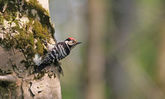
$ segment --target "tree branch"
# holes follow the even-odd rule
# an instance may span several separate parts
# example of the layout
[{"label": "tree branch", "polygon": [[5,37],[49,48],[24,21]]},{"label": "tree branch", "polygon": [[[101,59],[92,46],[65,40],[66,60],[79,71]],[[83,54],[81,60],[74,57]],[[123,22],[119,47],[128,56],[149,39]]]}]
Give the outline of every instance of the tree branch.
[{"label": "tree branch", "polygon": [[0,78],[0,82],[4,81],[5,82],[9,82],[13,83],[16,82],[17,78],[15,76],[11,75],[6,75],[2,76],[1,74]]}]

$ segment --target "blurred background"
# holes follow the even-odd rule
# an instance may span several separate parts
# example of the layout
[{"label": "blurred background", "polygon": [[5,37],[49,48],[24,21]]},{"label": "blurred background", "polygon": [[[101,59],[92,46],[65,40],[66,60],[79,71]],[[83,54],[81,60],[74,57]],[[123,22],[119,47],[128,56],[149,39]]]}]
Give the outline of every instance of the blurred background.
[{"label": "blurred background", "polygon": [[64,74],[61,78],[62,93],[63,99],[165,99],[165,9],[165,0],[49,0],[50,6],[50,11],[52,22],[55,26],[55,36],[58,41],[62,41],[69,37],[75,38],[79,41],[83,42],[82,44],[76,47],[68,57],[61,61],[64,70]]}]

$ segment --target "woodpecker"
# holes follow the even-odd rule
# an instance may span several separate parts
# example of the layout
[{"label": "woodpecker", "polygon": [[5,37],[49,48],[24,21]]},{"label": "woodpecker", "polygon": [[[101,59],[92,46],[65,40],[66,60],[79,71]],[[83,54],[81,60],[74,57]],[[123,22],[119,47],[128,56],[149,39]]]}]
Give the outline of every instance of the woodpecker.
[{"label": "woodpecker", "polygon": [[[41,61],[37,67],[36,71],[38,71],[38,72],[45,68],[47,66],[51,65],[52,63],[57,64],[58,64],[58,62],[70,54],[70,51],[76,46],[82,42],[78,42],[73,38],[70,37],[65,40],[66,41],[60,42],[58,43],[54,45],[54,46],[45,56]],[[63,71],[62,70],[61,66],[59,64],[59,72]]]}]

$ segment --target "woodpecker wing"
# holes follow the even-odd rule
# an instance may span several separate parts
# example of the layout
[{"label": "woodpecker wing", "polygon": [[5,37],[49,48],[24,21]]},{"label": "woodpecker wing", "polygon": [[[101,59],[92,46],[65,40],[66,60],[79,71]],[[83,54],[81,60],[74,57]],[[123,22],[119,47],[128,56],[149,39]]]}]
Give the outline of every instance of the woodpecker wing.
[{"label": "woodpecker wing", "polygon": [[41,71],[43,69],[47,66],[51,65],[52,63],[57,62],[62,59],[69,55],[70,51],[70,49],[66,43],[64,42],[61,42],[57,43],[51,51],[46,54],[46,55],[41,62],[37,68],[37,71]]}]

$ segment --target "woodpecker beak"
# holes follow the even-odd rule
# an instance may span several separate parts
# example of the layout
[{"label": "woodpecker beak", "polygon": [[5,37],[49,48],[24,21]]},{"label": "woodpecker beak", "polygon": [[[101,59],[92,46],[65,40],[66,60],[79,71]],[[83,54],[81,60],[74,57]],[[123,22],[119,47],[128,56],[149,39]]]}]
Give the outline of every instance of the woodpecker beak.
[{"label": "woodpecker beak", "polygon": [[83,43],[81,42],[77,42],[76,45]]}]

